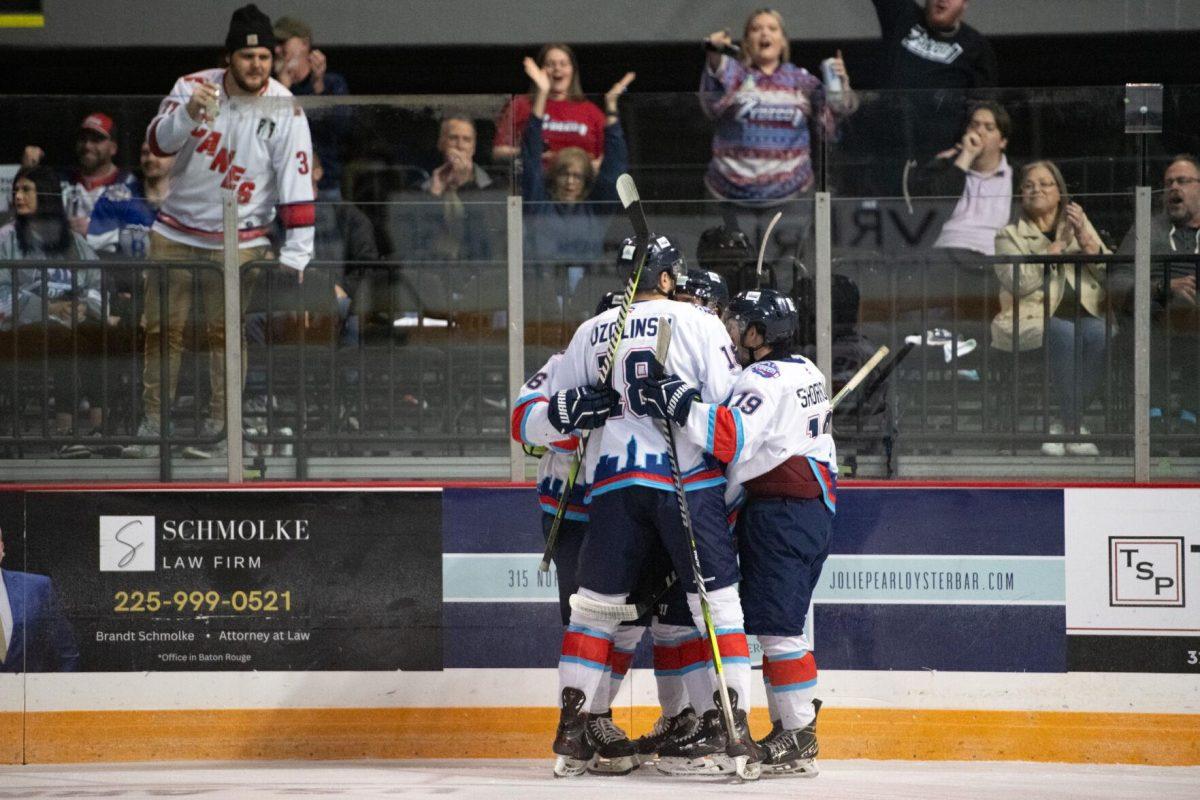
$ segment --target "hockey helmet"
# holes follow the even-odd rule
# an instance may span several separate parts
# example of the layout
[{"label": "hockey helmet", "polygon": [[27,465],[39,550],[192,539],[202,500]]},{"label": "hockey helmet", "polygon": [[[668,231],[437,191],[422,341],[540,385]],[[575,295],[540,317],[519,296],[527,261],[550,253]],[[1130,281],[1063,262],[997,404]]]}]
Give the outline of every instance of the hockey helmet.
[{"label": "hockey helmet", "polygon": [[736,332],[735,343],[740,346],[746,330],[753,326],[759,329],[766,345],[791,344],[799,327],[796,307],[792,299],[782,292],[767,287],[739,293],[730,303],[725,312],[724,319],[732,334]]},{"label": "hockey helmet", "polygon": [[597,316],[612,308],[616,308],[622,306],[623,295],[622,293],[610,291],[605,293],[600,299],[595,310],[595,315]]},{"label": "hockey helmet", "polygon": [[695,269],[689,269],[686,273],[678,282],[676,288],[676,296],[683,295],[697,300],[699,305],[703,305],[720,314],[728,303],[729,297],[727,285],[724,280],[718,273],[707,270]]},{"label": "hockey helmet", "polygon": [[708,270],[718,270],[729,267],[737,268],[743,263],[755,261],[755,252],[746,234],[740,230],[722,225],[709,228],[702,232],[697,245],[696,258],[701,268]]},{"label": "hockey helmet", "polygon": [[[643,287],[654,285],[660,273],[669,271],[677,282],[686,274],[686,264],[682,252],[668,236],[650,233],[643,272],[639,285]],[[627,275],[634,267],[638,241],[637,237],[627,237],[622,242],[619,249],[617,265]]]}]

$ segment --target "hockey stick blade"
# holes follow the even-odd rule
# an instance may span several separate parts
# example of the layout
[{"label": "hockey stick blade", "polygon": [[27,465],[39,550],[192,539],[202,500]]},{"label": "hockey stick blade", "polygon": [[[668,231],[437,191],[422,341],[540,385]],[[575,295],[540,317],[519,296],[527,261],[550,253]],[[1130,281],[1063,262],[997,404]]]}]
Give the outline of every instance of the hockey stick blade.
[{"label": "hockey stick blade", "polygon": [[772,218],[763,235],[758,253],[756,274],[761,288],[762,283],[762,276],[765,253],[772,231],[781,218],[783,211],[778,211]]},{"label": "hockey stick blade", "polygon": [[649,225],[633,178],[627,173],[623,173],[617,178],[616,187],[621,202],[627,214],[637,236],[644,238],[649,234]]},{"label": "hockey stick blade", "polygon": [[890,352],[888,346],[881,346],[876,352],[846,383],[830,402],[830,409],[834,408],[860,384],[867,376]]}]

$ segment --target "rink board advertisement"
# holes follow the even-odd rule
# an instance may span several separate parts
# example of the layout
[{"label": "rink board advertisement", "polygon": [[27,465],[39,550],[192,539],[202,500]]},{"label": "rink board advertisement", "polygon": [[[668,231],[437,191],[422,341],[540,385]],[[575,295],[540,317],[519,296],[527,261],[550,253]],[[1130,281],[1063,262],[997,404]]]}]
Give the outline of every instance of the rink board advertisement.
[{"label": "rink board advertisement", "polygon": [[207,491],[25,492],[25,573],[48,576],[78,650],[76,663],[57,655],[71,651],[60,626],[39,635],[52,640],[49,656],[30,650],[27,671],[76,670],[90,672],[203,670],[441,670],[441,491],[352,491]]},{"label": "rink board advertisement", "polygon": [[1200,674],[1200,605],[1197,598],[1200,556],[1200,491],[1184,489],[1133,489],[1123,490],[1067,489],[1065,499],[1068,604],[1067,609],[1068,663],[1072,671],[1095,671]]},{"label": "rink board advertisement", "polygon": [[[815,595],[811,633],[820,668],[855,670],[947,670],[991,672],[1064,672],[1066,668],[1063,500],[1062,489],[841,489],[830,554]],[[561,639],[556,574],[537,571],[543,540],[534,495],[527,490],[486,489],[446,489],[444,577],[447,668],[554,667]],[[634,666],[649,666],[649,647],[644,641]]]}]

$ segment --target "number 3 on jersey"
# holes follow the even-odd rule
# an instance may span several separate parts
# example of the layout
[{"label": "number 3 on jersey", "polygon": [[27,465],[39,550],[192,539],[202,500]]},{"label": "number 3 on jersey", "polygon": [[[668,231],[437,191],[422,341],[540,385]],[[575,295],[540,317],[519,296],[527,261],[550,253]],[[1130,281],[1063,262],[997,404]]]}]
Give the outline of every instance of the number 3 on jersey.
[{"label": "number 3 on jersey", "polygon": [[[634,349],[625,354],[622,360],[622,372],[624,385],[620,410],[610,415],[610,419],[622,418],[627,407],[636,417],[647,417],[648,412],[641,393],[644,381],[651,377],[656,354],[650,349]],[[599,357],[600,371],[603,371],[607,356],[603,355]]]}]

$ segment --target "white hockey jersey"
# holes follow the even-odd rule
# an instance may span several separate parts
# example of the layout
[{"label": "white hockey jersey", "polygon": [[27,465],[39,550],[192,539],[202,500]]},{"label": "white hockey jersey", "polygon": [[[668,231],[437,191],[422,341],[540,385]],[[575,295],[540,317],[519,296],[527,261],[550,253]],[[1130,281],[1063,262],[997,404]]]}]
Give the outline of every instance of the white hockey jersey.
[{"label": "white hockey jersey", "polygon": [[820,483],[823,500],[833,511],[836,503],[836,449],[830,430],[832,413],[824,377],[809,360],[796,356],[785,359],[760,361],[745,369],[738,378],[727,401],[719,404],[697,402],[692,404],[684,431],[685,437],[728,466],[726,500],[729,508],[737,508],[743,500],[742,484],[765,474],[794,457],[805,457],[811,466],[814,479]]},{"label": "white hockey jersey", "polygon": [[[267,231],[278,210],[287,237],[278,259],[287,266],[302,271],[313,254],[315,210],[312,183],[312,146],[308,121],[288,90],[272,78],[258,97],[231,97],[223,90],[224,69],[209,69],[181,77],[161,104],[146,133],[149,146],[158,156],[176,156],[170,175],[170,191],[157,216],[152,230],[174,241],[206,249],[222,248],[222,190],[236,191],[238,202],[239,247],[268,245]],[[217,120],[197,123],[188,116],[185,107],[194,90],[204,81],[222,85]]]},{"label": "white hockey jersey", "polygon": [[[621,409],[589,437],[585,461],[585,471],[590,497],[635,484],[673,492],[667,445],[655,419],[646,414],[639,383],[650,376],[657,341],[659,316],[671,319],[673,330],[665,368],[699,389],[703,401],[714,404],[727,398],[740,370],[731,341],[721,321],[698,307],[665,299],[635,302],[630,312],[611,376],[611,385],[621,396]],[[612,308],[582,324],[575,333],[549,390],[551,394],[563,389],[596,383],[621,309]],[[677,441],[677,455],[686,490],[722,485],[726,480],[717,461],[693,442],[681,437]]]},{"label": "white hockey jersey", "polygon": [[[511,426],[511,437],[525,445],[547,448],[538,463],[537,484],[540,508],[547,513],[555,514],[567,481],[568,473],[578,442],[578,437],[564,435],[549,423],[547,415],[550,386],[564,355],[559,353],[552,356],[522,387],[513,407]],[[581,471],[572,490],[564,516],[570,520],[586,522],[588,517],[584,499],[587,486]]]}]

